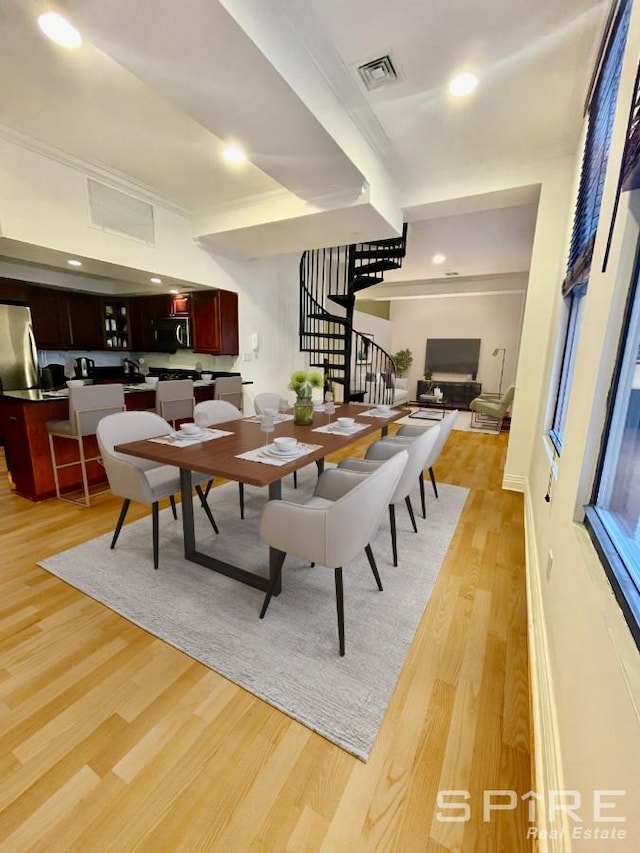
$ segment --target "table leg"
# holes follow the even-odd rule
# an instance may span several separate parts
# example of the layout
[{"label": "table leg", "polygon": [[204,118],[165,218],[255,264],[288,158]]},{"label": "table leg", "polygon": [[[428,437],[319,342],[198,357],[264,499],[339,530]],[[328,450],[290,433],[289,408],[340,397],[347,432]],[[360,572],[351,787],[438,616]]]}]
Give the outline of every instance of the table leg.
[{"label": "table leg", "polygon": [[[271,581],[281,565],[281,552],[271,547],[269,549],[269,576]],[[268,496],[269,500],[281,500],[282,488],[282,481],[278,480],[269,484],[268,491]],[[272,595],[280,595],[282,584],[282,576],[281,573],[273,589]]]}]

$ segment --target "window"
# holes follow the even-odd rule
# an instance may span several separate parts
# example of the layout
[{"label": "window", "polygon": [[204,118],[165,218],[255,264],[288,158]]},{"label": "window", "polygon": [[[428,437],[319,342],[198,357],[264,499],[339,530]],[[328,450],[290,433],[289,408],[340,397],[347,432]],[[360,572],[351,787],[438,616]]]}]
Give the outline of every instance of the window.
[{"label": "window", "polygon": [[588,127],[585,141],[580,182],[573,225],[566,277],[562,286],[562,293],[567,301],[568,317],[563,347],[563,358],[550,437],[557,452],[561,451],[582,311],[581,307],[588,283],[607,167],[618,89],[631,8],[630,0],[621,0],[606,40],[588,111]]},{"label": "window", "polygon": [[587,525],[602,559],[616,595],[639,646],[640,642],[640,286],[638,282],[640,268],[636,262],[635,283],[630,297],[609,407],[607,424],[592,503],[587,509]]},{"label": "window", "polygon": [[559,383],[552,427],[549,436],[558,454],[561,452],[568,405],[569,394],[575,361],[579,329],[582,313],[584,290],[576,287],[566,299],[568,311],[567,323],[565,333],[561,372]]}]

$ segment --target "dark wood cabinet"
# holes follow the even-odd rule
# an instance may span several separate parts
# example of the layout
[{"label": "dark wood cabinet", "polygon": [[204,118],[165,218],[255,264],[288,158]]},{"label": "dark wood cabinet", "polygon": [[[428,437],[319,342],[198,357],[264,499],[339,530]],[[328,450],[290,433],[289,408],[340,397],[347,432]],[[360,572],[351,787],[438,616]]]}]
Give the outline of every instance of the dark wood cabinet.
[{"label": "dark wood cabinet", "polygon": [[215,355],[237,355],[239,351],[238,318],[238,298],[235,292],[218,290],[209,292],[201,291],[192,293],[192,348],[194,352],[205,353]]},{"label": "dark wood cabinet", "polygon": [[468,409],[470,403],[473,399],[481,394],[482,388],[481,383],[470,381],[446,381],[434,380],[428,381],[422,380],[418,380],[417,385],[417,399],[419,399],[421,394],[431,393],[434,386],[439,387],[444,397],[444,404],[448,407],[453,408]]},{"label": "dark wood cabinet", "polygon": [[65,292],[56,289],[39,287],[29,287],[27,293],[27,299],[31,312],[33,329],[37,346],[41,349],[69,349],[71,345],[71,331],[69,322],[68,303]]},{"label": "dark wood cabinet", "polygon": [[169,297],[163,294],[148,296],[132,297],[129,302],[131,341],[131,348],[136,351],[147,352],[157,351],[157,346],[155,328],[155,321],[160,317],[166,317],[169,313]]},{"label": "dark wood cabinet", "polygon": [[24,282],[16,280],[0,277],[0,301],[8,302],[25,303],[27,300],[27,286]]},{"label": "dark wood cabinet", "polygon": [[171,294],[169,302],[169,307],[168,316],[189,316],[191,309],[191,300],[189,294]]},{"label": "dark wood cabinet", "polygon": [[102,320],[104,331],[104,348],[108,350],[130,350],[131,344],[129,321],[129,302],[125,299],[103,299],[102,308]]},{"label": "dark wood cabinet", "polygon": [[67,297],[69,322],[71,337],[71,348],[81,350],[102,350],[104,346],[102,327],[102,298],[96,295],[78,292],[68,292]]}]

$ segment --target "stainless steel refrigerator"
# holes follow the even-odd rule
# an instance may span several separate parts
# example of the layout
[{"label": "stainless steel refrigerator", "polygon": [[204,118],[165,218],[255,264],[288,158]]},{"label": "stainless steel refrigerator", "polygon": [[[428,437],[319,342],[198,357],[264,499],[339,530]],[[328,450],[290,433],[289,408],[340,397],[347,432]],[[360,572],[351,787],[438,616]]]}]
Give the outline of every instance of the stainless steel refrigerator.
[{"label": "stainless steel refrigerator", "polygon": [[39,387],[39,375],[36,345],[32,327],[30,309],[24,305],[0,304],[0,389],[6,391]]}]

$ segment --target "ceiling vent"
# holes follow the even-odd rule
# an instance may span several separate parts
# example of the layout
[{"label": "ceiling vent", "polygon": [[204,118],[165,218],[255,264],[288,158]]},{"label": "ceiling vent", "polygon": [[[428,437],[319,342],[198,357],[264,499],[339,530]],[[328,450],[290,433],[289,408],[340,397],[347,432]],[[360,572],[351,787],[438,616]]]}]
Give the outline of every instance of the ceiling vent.
[{"label": "ceiling vent", "polygon": [[362,65],[357,68],[358,72],[363,83],[367,90],[371,90],[392,84],[398,80],[398,76],[389,55],[385,55]]},{"label": "ceiling vent", "polygon": [[93,224],[108,231],[123,235],[151,244],[155,244],[154,213],[152,205],[115,190],[92,179],[88,179],[88,190],[91,220]]},{"label": "ceiling vent", "polygon": [[460,274],[456,271],[449,271],[445,272],[445,274],[446,277],[454,277],[459,275]]}]

